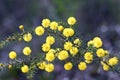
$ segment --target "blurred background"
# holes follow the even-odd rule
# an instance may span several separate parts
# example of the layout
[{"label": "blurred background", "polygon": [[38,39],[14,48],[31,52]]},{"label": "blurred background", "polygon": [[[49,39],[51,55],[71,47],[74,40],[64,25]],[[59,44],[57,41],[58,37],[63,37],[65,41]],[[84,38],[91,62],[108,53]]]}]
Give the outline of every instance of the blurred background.
[{"label": "blurred background", "polygon": [[[1,40],[5,38],[5,36],[7,36],[15,32],[19,31],[18,26],[22,24],[27,28],[31,27],[33,28],[39,25],[40,25],[42,19],[45,18],[50,18],[51,20],[62,21],[66,21],[68,17],[72,16],[76,17],[77,21],[77,25],[76,27],[77,31],[81,34],[80,38],[82,38],[82,40],[87,41],[91,39],[95,36],[100,36],[102,39],[104,43],[104,48],[107,49],[114,54],[118,54],[120,50],[120,4],[120,0],[71,0],[0,0],[0,38]],[[70,72],[65,71],[59,66],[58,65],[58,69],[55,73],[50,74],[43,72],[42,74],[40,71],[40,75],[35,75],[40,77],[34,80],[120,80],[118,75],[115,74],[110,72],[105,72],[100,69],[99,71],[95,66],[89,66],[87,70],[83,72],[77,71],[79,70],[69,71]],[[19,71],[14,71],[16,72],[9,73],[3,72],[1,73],[0,80],[28,80],[26,79],[25,79],[25,75],[19,73]],[[15,50],[20,51],[21,46],[23,46],[23,42],[22,44],[18,44],[13,46],[14,47],[8,47],[1,50],[0,51],[0,62],[4,62],[8,61],[8,53],[11,49]],[[38,43],[34,42],[30,44],[39,46]],[[6,76],[6,75],[10,77],[7,79]]]}]

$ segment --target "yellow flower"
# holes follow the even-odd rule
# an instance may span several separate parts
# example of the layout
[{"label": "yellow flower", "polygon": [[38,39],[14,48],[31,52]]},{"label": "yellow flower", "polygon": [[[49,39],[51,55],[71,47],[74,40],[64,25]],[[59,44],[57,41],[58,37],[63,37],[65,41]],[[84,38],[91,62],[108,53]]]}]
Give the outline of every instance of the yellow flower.
[{"label": "yellow flower", "polygon": [[88,47],[93,45],[93,40],[89,40],[91,41],[88,41],[87,45]]},{"label": "yellow flower", "polygon": [[76,47],[72,47],[70,50],[71,55],[73,55],[73,56],[77,54],[78,52],[78,48]]},{"label": "yellow flower", "polygon": [[10,65],[9,63],[8,68],[11,69],[12,67],[11,63]]},{"label": "yellow flower", "polygon": [[51,47],[50,44],[46,43],[45,42],[42,46],[42,50],[45,52],[48,52],[49,51]]},{"label": "yellow flower", "polygon": [[110,58],[108,62],[109,65],[112,66],[119,64],[118,63],[118,58],[116,57],[112,57],[114,58]]},{"label": "yellow flower", "polygon": [[86,52],[84,56],[85,60],[90,61],[94,60],[93,59],[93,57],[92,53],[88,52]]},{"label": "yellow flower", "polygon": [[59,52],[58,55],[58,59],[60,60],[64,60],[68,58],[69,56],[68,52],[65,50],[63,50]]},{"label": "yellow flower", "polygon": [[61,24],[58,28],[58,31],[63,31],[64,28]]},{"label": "yellow flower", "polygon": [[74,35],[74,30],[71,28],[65,28],[63,31],[63,35],[66,37],[70,37]]},{"label": "yellow flower", "polygon": [[80,42],[79,38],[78,38],[74,40],[73,43],[79,45],[81,44],[81,40]]},{"label": "yellow flower", "polygon": [[78,65],[78,69],[81,70],[86,70],[87,66],[85,62],[80,62]]},{"label": "yellow flower", "polygon": [[54,65],[51,63],[47,64],[46,63],[45,70],[45,71],[50,72],[54,71]]},{"label": "yellow flower", "polygon": [[58,25],[58,23],[54,21],[52,23],[51,21],[50,28],[50,29],[55,30],[57,29]]},{"label": "yellow flower", "polygon": [[85,62],[89,64],[92,63],[92,60],[85,60]]},{"label": "yellow flower", "polygon": [[67,42],[65,42],[64,47],[65,50],[70,50],[71,49],[73,44],[69,41]]},{"label": "yellow flower", "polygon": [[41,26],[39,26],[35,28],[35,34],[39,36],[43,35],[45,31],[43,27]]},{"label": "yellow flower", "polygon": [[50,20],[48,19],[43,19],[42,22],[42,26],[46,28],[48,28],[50,24]]},{"label": "yellow flower", "polygon": [[99,58],[100,56],[100,58],[105,56],[105,51],[101,48],[99,48],[96,53]]},{"label": "yellow flower", "polygon": [[38,68],[43,70],[44,68],[45,70],[46,62],[44,61],[42,62],[41,62],[37,64]]},{"label": "yellow flower", "polygon": [[30,72],[29,71],[29,67],[26,65],[25,65],[21,67],[21,71],[24,73]]},{"label": "yellow flower", "polygon": [[28,42],[32,40],[32,34],[31,33],[27,33],[23,35],[23,37],[24,41]]},{"label": "yellow flower", "polygon": [[49,51],[46,55],[46,60],[51,62],[52,61],[56,58],[55,57],[54,53],[50,52]]},{"label": "yellow flower", "polygon": [[20,25],[19,28],[20,30],[24,30],[24,26],[22,25]]},{"label": "yellow flower", "polygon": [[9,54],[9,58],[11,59],[15,59],[17,56],[16,52],[15,51],[11,51]]},{"label": "yellow flower", "polygon": [[30,47],[26,46],[28,47],[24,47],[23,52],[23,54],[27,56],[31,54],[32,51]]},{"label": "yellow flower", "polygon": [[66,62],[68,63],[64,64],[64,69],[67,70],[71,70],[73,66],[71,62]]},{"label": "yellow flower", "polygon": [[46,39],[46,43],[50,44],[51,45],[55,43],[55,38],[52,36],[48,36]]},{"label": "yellow flower", "polygon": [[76,23],[76,19],[73,17],[69,17],[67,21],[69,25],[74,25]]},{"label": "yellow flower", "polygon": [[103,70],[108,71],[110,68],[107,64],[102,61],[101,60],[102,67],[103,65]]},{"label": "yellow flower", "polygon": [[95,37],[93,40],[94,47],[98,48],[102,47],[103,42],[102,41],[100,37]]}]

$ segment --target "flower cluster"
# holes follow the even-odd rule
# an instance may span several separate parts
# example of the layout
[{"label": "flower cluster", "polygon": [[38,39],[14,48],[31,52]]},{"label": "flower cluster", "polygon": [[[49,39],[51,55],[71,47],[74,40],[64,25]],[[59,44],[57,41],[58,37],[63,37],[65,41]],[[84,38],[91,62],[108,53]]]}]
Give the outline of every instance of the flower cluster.
[{"label": "flower cluster", "polygon": [[[64,69],[68,71],[68,70],[72,70],[72,68],[77,66],[77,68],[81,71],[86,70],[88,65],[92,63],[94,61],[100,63],[103,68],[103,70],[107,71],[114,68],[114,67],[118,65],[119,61],[119,58],[110,55],[109,51],[108,51],[103,48],[102,47],[103,43],[100,37],[95,37],[91,40],[87,42],[87,46],[83,46],[83,42],[79,37],[75,37],[76,34],[74,28],[75,23],[76,25],[77,20],[73,17],[69,17],[67,21],[68,24],[66,25],[63,24],[55,21],[50,21],[50,19],[43,19],[41,25],[36,27],[37,28],[33,29],[33,33],[31,32],[25,32],[24,27],[25,26],[21,25],[20,24],[19,29],[25,33],[22,35],[23,41],[28,42],[32,41],[33,37],[33,34],[35,34],[35,36],[40,37],[46,33],[47,33],[47,36],[42,44],[41,48],[42,52],[40,52],[43,57],[42,59],[35,58],[35,60],[30,63],[24,63],[24,61],[19,61],[21,60],[17,59],[17,52],[15,51],[10,51],[9,56],[9,58],[13,61],[19,62],[20,63],[20,67],[19,68],[21,71],[22,72],[27,74],[28,73],[33,69],[44,70],[48,72],[53,72],[55,68],[54,62],[55,63],[56,61],[56,64],[58,60],[62,62],[63,62]],[[25,46],[22,51],[23,55],[29,57],[30,57],[33,52],[31,46]],[[53,47],[53,45],[56,43],[62,43],[62,47],[56,47],[58,46]],[[15,65],[13,64],[8,64],[9,66],[7,67],[11,68]],[[55,40],[59,37],[63,41],[59,41]],[[57,36],[54,36],[55,35]]]}]

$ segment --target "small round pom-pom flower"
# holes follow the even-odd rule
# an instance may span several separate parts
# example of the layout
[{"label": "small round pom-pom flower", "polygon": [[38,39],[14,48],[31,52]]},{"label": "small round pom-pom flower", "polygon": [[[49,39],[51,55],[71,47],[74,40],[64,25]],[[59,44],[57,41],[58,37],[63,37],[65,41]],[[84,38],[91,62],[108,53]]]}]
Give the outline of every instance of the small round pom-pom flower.
[{"label": "small round pom-pom flower", "polygon": [[61,24],[58,28],[58,31],[63,31],[64,28]]},{"label": "small round pom-pom flower", "polygon": [[20,30],[24,30],[24,26],[22,25],[20,25],[19,28]]},{"label": "small round pom-pom flower", "polygon": [[74,40],[73,43],[77,45],[80,45],[81,43],[81,42],[78,38]]},{"label": "small round pom-pom flower", "polygon": [[102,61],[101,63],[103,67],[103,70],[108,71],[110,68],[107,64]]},{"label": "small round pom-pom flower", "polygon": [[98,48],[102,47],[103,42],[102,42],[101,38],[97,37],[96,36],[93,40],[94,47]]},{"label": "small round pom-pom flower", "polygon": [[55,30],[57,29],[58,25],[58,23],[54,21],[52,23],[51,21],[50,28],[50,29]]},{"label": "small round pom-pom flower", "polygon": [[72,43],[68,41],[69,42],[65,42],[64,47],[65,50],[70,50],[71,49],[73,44]]},{"label": "small round pom-pom flower", "polygon": [[112,66],[119,64],[118,63],[118,58],[116,57],[112,57],[114,58],[110,58],[108,62],[109,65]]},{"label": "small round pom-pom flower", "polygon": [[56,58],[55,57],[54,53],[50,52],[49,51],[46,55],[46,60],[51,62],[52,61]]},{"label": "small round pom-pom flower", "polygon": [[38,68],[43,70],[44,68],[45,70],[46,62],[44,61],[42,62],[41,62],[37,64]]},{"label": "small round pom-pom flower", "polygon": [[27,33],[23,35],[23,37],[24,41],[28,42],[32,40],[32,34],[31,33]]},{"label": "small round pom-pom flower", "polygon": [[93,59],[93,57],[92,53],[88,52],[86,52],[84,56],[85,60],[90,61],[94,60]]},{"label": "small round pom-pom flower", "polygon": [[66,62],[68,63],[64,64],[64,69],[67,70],[71,70],[73,66],[71,62]]},{"label": "small round pom-pom flower", "polygon": [[56,39],[52,36],[48,36],[46,39],[46,43],[50,44],[50,45],[54,44],[55,40]]},{"label": "small round pom-pom flower", "polygon": [[69,17],[67,21],[69,25],[74,25],[76,23],[76,19],[73,17]]},{"label": "small round pom-pom flower", "polygon": [[9,54],[9,58],[11,59],[15,59],[17,56],[16,52],[15,51],[11,51]]},{"label": "small round pom-pom flower", "polygon": [[24,47],[23,52],[23,54],[27,56],[31,54],[32,51],[30,47],[26,46],[28,47]]},{"label": "small round pom-pom flower", "polygon": [[28,73],[29,71],[29,67],[26,65],[25,65],[21,67],[21,71],[24,73]]},{"label": "small round pom-pom flower", "polygon": [[105,51],[101,48],[99,48],[96,53],[99,58],[100,56],[100,58],[105,56]]},{"label": "small round pom-pom flower", "polygon": [[91,41],[88,41],[87,45],[88,47],[93,45],[93,40],[89,40]]},{"label": "small round pom-pom flower", "polygon": [[81,70],[86,70],[87,66],[85,62],[80,62],[78,65],[78,69]]},{"label": "small round pom-pom flower", "polygon": [[35,28],[35,34],[39,36],[43,35],[45,31],[43,27],[41,26],[39,26]]},{"label": "small round pom-pom flower", "polygon": [[43,19],[42,22],[42,26],[46,28],[48,28],[50,24],[50,20],[48,19]]},{"label": "small round pom-pom flower", "polygon": [[72,47],[70,50],[70,54],[74,56],[75,55],[78,53],[78,48],[76,47]]},{"label": "small round pom-pom flower", "polygon": [[50,44],[46,43],[45,42],[42,46],[42,50],[45,52],[48,52],[49,51],[51,47]]},{"label": "small round pom-pom flower", "polygon": [[63,31],[63,35],[66,37],[70,37],[74,35],[74,30],[71,28],[65,28]]},{"label": "small round pom-pom flower", "polygon": [[50,72],[54,71],[54,65],[51,63],[47,64],[46,63],[45,70],[45,71]]},{"label": "small round pom-pom flower", "polygon": [[60,60],[64,60],[68,58],[69,56],[68,52],[65,50],[63,50],[59,52],[58,55],[58,59]]}]

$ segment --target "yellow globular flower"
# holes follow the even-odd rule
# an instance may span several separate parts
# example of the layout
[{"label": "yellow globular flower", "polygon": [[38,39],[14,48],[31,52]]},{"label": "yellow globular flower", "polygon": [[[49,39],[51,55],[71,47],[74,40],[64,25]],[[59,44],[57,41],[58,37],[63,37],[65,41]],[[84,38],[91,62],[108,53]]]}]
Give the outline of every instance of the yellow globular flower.
[{"label": "yellow globular flower", "polygon": [[58,27],[58,31],[63,31],[64,27],[61,25],[59,26]]},{"label": "yellow globular flower", "polygon": [[32,40],[32,34],[31,33],[27,33],[23,35],[23,37],[24,41],[28,42]]},{"label": "yellow globular flower", "polygon": [[50,44],[51,45],[55,43],[55,38],[52,36],[48,36],[46,39],[46,43]]},{"label": "yellow globular flower", "polygon": [[50,52],[49,51],[46,55],[46,60],[51,62],[52,61],[56,58],[55,57],[54,53]]},{"label": "yellow globular flower", "polygon": [[55,30],[58,28],[58,23],[54,21],[50,23],[50,29]]},{"label": "yellow globular flower", "polygon": [[64,69],[67,70],[71,70],[73,66],[71,62],[66,62],[68,63],[64,64]]},{"label": "yellow globular flower", "polygon": [[19,28],[20,30],[24,30],[24,26],[22,25],[20,25]]},{"label": "yellow globular flower", "polygon": [[75,55],[78,53],[78,48],[76,47],[72,47],[70,50],[70,54],[74,56]]},{"label": "yellow globular flower", "polygon": [[68,52],[65,50],[63,50],[59,52],[58,55],[58,59],[60,60],[64,60],[68,58],[69,56]]},{"label": "yellow globular flower", "polygon": [[73,17],[69,17],[67,21],[69,25],[74,25],[76,23],[76,19]]},{"label": "yellow globular flower", "polygon": [[86,52],[84,55],[85,60],[90,61],[94,60],[93,59],[93,54],[89,52]]},{"label": "yellow globular flower", "polygon": [[69,41],[67,42],[65,42],[64,47],[65,50],[70,50],[72,48],[73,44]]},{"label": "yellow globular flower", "polygon": [[105,56],[105,51],[101,48],[99,48],[96,52],[97,56],[100,57],[100,58]]},{"label": "yellow globular flower", "polygon": [[103,65],[103,70],[108,71],[110,69],[109,65],[108,65],[102,61],[101,60],[102,67]]},{"label": "yellow globular flower", "polygon": [[27,56],[31,54],[32,51],[30,47],[26,46],[25,48],[24,46],[23,53],[23,54]]},{"label": "yellow globular flower", "polygon": [[88,47],[93,45],[93,40],[89,40],[91,41],[88,41],[87,45]]},{"label": "yellow globular flower", "polygon": [[11,63],[10,65],[9,63],[8,68],[11,69],[12,67]]},{"label": "yellow globular flower", "polygon": [[28,73],[29,72],[29,68],[28,65],[24,65],[21,67],[21,71],[24,73]]},{"label": "yellow globular flower", "polygon": [[93,40],[94,47],[98,48],[102,47],[103,42],[102,41],[100,37],[95,37]]},{"label": "yellow globular flower", "polygon": [[50,49],[49,52],[51,53],[55,53],[57,51],[53,49]]},{"label": "yellow globular flower", "polygon": [[80,45],[81,43],[80,39],[78,38],[74,40],[73,43],[77,45]]},{"label": "yellow globular flower", "polygon": [[45,42],[42,46],[42,50],[45,52],[48,52],[49,51],[51,47],[50,44],[46,43]]},{"label": "yellow globular flower", "polygon": [[15,51],[11,51],[9,54],[9,58],[11,59],[15,59],[17,56],[16,52]]},{"label": "yellow globular flower", "polygon": [[39,26],[35,28],[35,34],[39,36],[43,35],[45,31],[43,27],[41,26]]},{"label": "yellow globular flower", "polygon": [[43,19],[42,22],[42,26],[46,28],[48,28],[50,24],[50,20],[48,19]]},{"label": "yellow globular flower", "polygon": [[78,69],[81,70],[86,70],[87,66],[85,62],[80,62],[78,65]]},{"label": "yellow globular flower", "polygon": [[110,58],[108,62],[109,65],[112,66],[117,65],[119,60],[118,59],[117,57],[112,57],[114,58]]},{"label": "yellow globular flower", "polygon": [[37,64],[38,68],[44,70],[46,65],[46,62],[44,61],[42,62],[41,62]]},{"label": "yellow globular flower", "polygon": [[51,63],[47,64],[46,63],[45,70],[45,71],[50,72],[54,71],[54,65]]},{"label": "yellow globular flower", "polygon": [[71,28],[65,28],[63,31],[63,35],[66,37],[70,37],[74,35],[74,30]]}]

